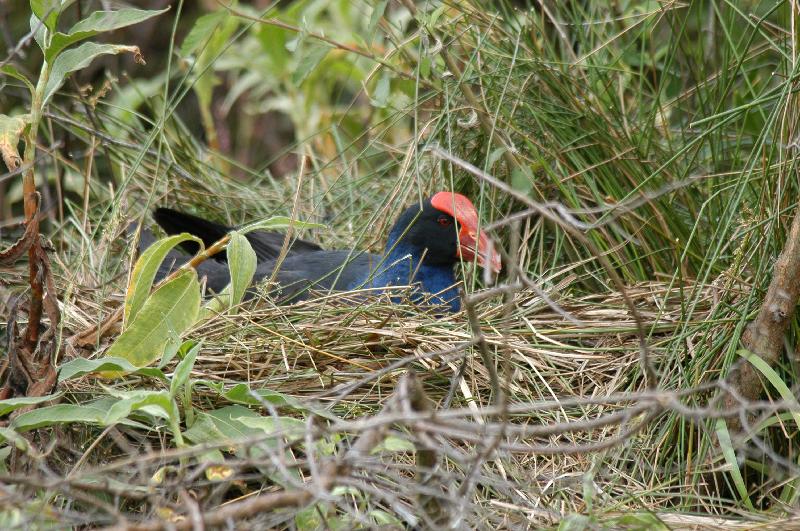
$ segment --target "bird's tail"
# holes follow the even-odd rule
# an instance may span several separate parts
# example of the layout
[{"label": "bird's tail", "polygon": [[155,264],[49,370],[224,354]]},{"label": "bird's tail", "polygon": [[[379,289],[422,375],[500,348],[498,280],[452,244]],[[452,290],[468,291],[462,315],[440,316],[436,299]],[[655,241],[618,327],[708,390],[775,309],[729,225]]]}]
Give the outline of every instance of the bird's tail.
[{"label": "bird's tail", "polygon": [[[159,266],[155,275],[154,282],[158,282],[162,280],[175,270],[188,261],[192,257],[178,250],[173,248],[166,255],[164,259]],[[214,278],[227,276],[227,266],[211,260],[206,260],[196,267],[199,278],[205,276]],[[139,233],[137,248],[139,256],[158,239],[153,232],[145,227],[142,227]],[[138,228],[138,224],[132,222],[127,229],[129,237],[133,238]]]},{"label": "bird's tail", "polygon": [[[192,215],[167,208],[161,207],[155,209],[153,215],[156,222],[164,229],[167,234],[172,235],[185,232],[199,237],[207,248],[212,245],[230,232],[233,228]],[[185,251],[191,254],[196,254],[199,249],[198,244],[194,242],[185,242],[180,245]]]}]

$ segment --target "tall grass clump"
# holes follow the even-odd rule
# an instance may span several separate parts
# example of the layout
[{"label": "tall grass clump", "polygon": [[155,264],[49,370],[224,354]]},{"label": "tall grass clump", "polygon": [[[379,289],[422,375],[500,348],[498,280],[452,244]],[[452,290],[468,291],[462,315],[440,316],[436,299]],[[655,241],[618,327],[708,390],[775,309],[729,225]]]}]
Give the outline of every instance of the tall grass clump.
[{"label": "tall grass clump", "polygon": [[[3,469],[8,501],[0,516],[8,527],[101,526],[152,529],[244,522],[253,527],[535,527],[616,528],[727,527],[796,519],[798,472],[796,318],[785,336],[785,353],[775,365],[744,348],[741,338],[760,310],[797,207],[797,5],[793,2],[458,1],[452,2],[298,0],[257,9],[241,3],[202,8],[180,2],[158,18],[164,53],[137,42],[151,66],[142,75],[119,62],[66,84],[43,111],[37,168],[54,278],[62,319],[52,361],[61,369],[53,396],[0,400]],[[263,297],[202,315],[158,338],[155,360],[143,367],[118,345],[134,325],[113,315],[131,309],[132,292],[155,298],[166,285],[137,287],[134,235],[139,225],[152,229],[151,208],[166,204],[233,225],[283,215],[294,232],[327,248],[379,249],[400,210],[442,188],[469,195],[505,258],[500,279],[487,278],[468,263],[461,267],[466,310],[452,316],[362,293],[327,294],[287,307]],[[0,286],[0,306],[8,331],[23,314],[24,277],[16,268]],[[762,376],[757,399],[724,409],[723,396],[738,396],[729,375],[745,363]],[[12,175],[0,181],[3,212],[20,218],[22,196]],[[6,75],[0,107],[23,109],[30,103],[23,86]],[[42,58],[9,50],[7,63],[29,68]],[[62,20],[85,18],[90,1],[63,7]]]}]

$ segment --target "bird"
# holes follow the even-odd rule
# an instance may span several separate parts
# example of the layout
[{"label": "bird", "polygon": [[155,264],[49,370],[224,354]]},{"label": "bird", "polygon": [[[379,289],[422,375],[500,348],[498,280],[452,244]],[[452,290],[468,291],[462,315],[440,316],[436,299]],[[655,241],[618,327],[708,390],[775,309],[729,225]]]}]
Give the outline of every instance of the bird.
[{"label": "bird", "polygon": [[[163,207],[154,209],[153,216],[156,222],[167,234],[172,235],[187,232],[200,238],[205,247],[209,247],[236,228],[204,219],[198,216]],[[245,235],[257,257],[257,262],[264,262],[279,257],[286,235],[271,231],[257,230],[245,233]],[[296,253],[304,253],[322,250],[320,246],[314,243],[299,239],[289,240],[287,251],[290,255]],[[181,242],[181,247],[190,254],[195,255],[199,250],[199,245],[193,241]],[[226,262],[228,255],[223,251],[213,256],[215,260]]]},{"label": "bird", "polygon": [[[298,239],[291,241],[285,258],[278,260],[285,236],[277,232],[255,231],[248,233],[247,237],[257,256],[257,265],[253,280],[254,285],[272,278],[278,286],[268,293],[282,303],[292,303],[308,298],[311,291],[344,291],[367,288],[379,291],[392,286],[414,286],[409,298],[415,303],[443,306],[451,312],[460,311],[460,301],[454,268],[460,262],[475,262],[496,274],[502,270],[501,259],[485,232],[479,230],[479,215],[473,203],[464,195],[447,191],[440,191],[403,211],[389,232],[384,252],[380,254],[354,250],[323,250],[313,243]],[[184,232],[197,236],[208,246],[235,229],[198,217],[163,207],[155,210],[154,219],[169,235]],[[206,287],[217,294],[229,283],[230,275],[223,255],[217,260],[206,260],[197,267],[198,275],[206,277]],[[190,252],[199,248],[195,242],[183,246]],[[169,266],[159,270],[157,277],[167,276]]]}]

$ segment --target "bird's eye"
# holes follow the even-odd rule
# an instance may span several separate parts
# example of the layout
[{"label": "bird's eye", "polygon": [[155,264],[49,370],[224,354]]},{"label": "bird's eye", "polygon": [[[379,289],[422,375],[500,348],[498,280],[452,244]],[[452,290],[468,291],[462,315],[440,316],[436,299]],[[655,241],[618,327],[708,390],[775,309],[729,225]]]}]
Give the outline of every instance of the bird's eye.
[{"label": "bird's eye", "polygon": [[444,215],[438,217],[437,222],[440,226],[445,227],[449,226],[452,224],[452,220],[453,219],[448,216]]}]

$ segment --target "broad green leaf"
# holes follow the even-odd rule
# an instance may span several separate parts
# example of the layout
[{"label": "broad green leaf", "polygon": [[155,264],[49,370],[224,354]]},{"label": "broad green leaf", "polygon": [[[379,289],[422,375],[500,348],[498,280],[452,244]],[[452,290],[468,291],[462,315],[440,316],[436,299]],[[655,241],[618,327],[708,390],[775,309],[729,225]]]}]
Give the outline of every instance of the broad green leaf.
[{"label": "broad green leaf", "polygon": [[290,57],[289,52],[286,47],[286,43],[289,36],[288,30],[274,26],[264,24],[257,30],[257,35],[260,42],[262,51],[265,56],[271,63],[271,70],[275,75],[279,75],[285,72]]},{"label": "broad green leaf", "polygon": [[196,342],[188,351],[182,360],[178,364],[172,376],[170,384],[170,395],[173,399],[176,397],[179,390],[181,389],[188,379],[195,362],[198,353],[202,344],[201,342]]},{"label": "broad green leaf", "polygon": [[59,15],[63,9],[73,2],[73,0],[30,0],[30,7],[33,14],[38,20],[42,20],[47,28],[52,32],[55,31]]},{"label": "broad green leaf", "polygon": [[122,333],[105,354],[109,357],[120,357],[126,359],[136,366],[146,366],[160,357],[170,337],[179,336],[196,322],[201,300],[199,284],[195,270],[189,270],[158,288],[145,302],[134,321]]},{"label": "broad green leaf", "polygon": [[179,244],[189,240],[197,242],[202,250],[203,244],[200,239],[187,233],[183,233],[158,240],[144,251],[137,261],[131,274],[126,295],[123,326],[125,328],[133,321],[150,294],[153,282],[159,267],[170,250]]},{"label": "broad green leaf", "polygon": [[[248,384],[242,383],[237,384],[226,390],[222,390],[215,382],[205,381],[199,381],[196,383],[201,383],[219,392],[221,397],[232,402],[240,404],[258,406],[264,406],[263,402],[267,402],[274,407],[287,407],[299,412],[312,412],[320,416],[333,420],[339,419],[334,414],[327,410],[322,408],[314,408],[305,405],[295,398],[289,395],[268,389],[263,389],[251,390]],[[253,393],[257,395],[253,397]]]},{"label": "broad green leaf", "polygon": [[262,430],[267,435],[274,435],[286,438],[297,438],[302,437],[305,432],[306,427],[304,421],[290,417],[276,417],[259,416],[257,417],[248,416],[234,419],[249,427]]},{"label": "broad green leaf", "polygon": [[32,14],[29,23],[32,34],[33,33],[35,41],[41,50],[44,51],[46,47],[46,40],[48,33],[47,26],[34,14]]},{"label": "broad green leaf", "polygon": [[226,251],[231,280],[231,284],[229,292],[229,306],[232,308],[240,303],[247,289],[251,284],[257,265],[257,257],[246,237],[238,231],[233,231],[231,235]]},{"label": "broad green leaf", "polygon": [[52,62],[64,49],[71,45],[101,33],[118,29],[139,23],[165,12],[170,8],[159,10],[143,10],[131,8],[125,8],[113,11],[96,11],[74,25],[67,34],[58,32],[54,34],[44,56],[48,62]]},{"label": "broad green leaf", "polygon": [[[195,421],[189,429],[183,432],[185,439],[195,444],[225,444],[246,438],[250,438],[263,435],[264,431],[261,427],[253,427],[246,425],[247,419],[258,419],[262,418],[258,413],[237,404],[206,412],[199,412]],[[250,458],[264,454],[264,450],[257,445],[246,446],[239,444],[231,444],[230,451],[241,458]],[[272,476],[273,470],[265,468],[262,472],[278,484],[285,484],[285,479],[278,475]],[[293,470],[294,479],[300,480],[299,473]],[[292,457],[287,453],[287,459]],[[253,424],[259,421],[253,420]],[[272,447],[276,446],[273,441]],[[263,444],[270,446],[267,442]]]},{"label": "broad green leaf", "polygon": [[218,426],[213,417],[209,414],[204,412],[199,412],[192,426],[183,432],[184,439],[196,444],[211,443],[219,443],[228,441],[231,437],[222,431]]},{"label": "broad green leaf", "polygon": [[22,160],[17,149],[19,138],[31,118],[28,114],[13,116],[9,116],[0,114],[0,153],[9,171],[15,171],[21,164]]},{"label": "broad green leaf", "polygon": [[330,50],[329,46],[321,44],[315,43],[309,44],[300,48],[301,55],[296,68],[292,76],[292,80],[295,85],[301,85],[306,79],[323,60]]},{"label": "broad green leaf", "polygon": [[40,397],[23,397],[0,400],[0,417],[5,416],[17,409],[30,405],[34,405],[52,400],[58,397],[62,393],[58,393]]},{"label": "broad green leaf", "polygon": [[184,39],[180,49],[181,56],[186,57],[192,54],[202,45],[206,43],[212,34],[225,18],[227,15],[227,11],[223,9],[218,10],[204,15],[198,18],[192,28]]},{"label": "broad green leaf", "polygon": [[61,86],[69,73],[86,67],[97,57],[101,55],[115,55],[121,53],[133,53],[137,62],[144,64],[139,47],[131,46],[107,44],[100,44],[92,42],[87,42],[75,48],[63,52],[54,61],[44,93],[42,105],[46,104],[53,95]]},{"label": "broad green leaf", "polygon": [[135,411],[140,410],[151,415],[169,420],[173,422],[177,422],[179,415],[177,407],[167,391],[148,391],[144,390],[127,392],[108,390],[111,394],[120,399],[107,411],[103,419],[105,425],[115,424],[129,416]]},{"label": "broad green leaf", "polygon": [[[240,419],[249,417],[260,418],[259,414],[240,405],[231,405],[216,410],[199,413],[196,420],[189,429],[184,432],[185,438],[197,444],[206,443],[217,443],[259,435],[264,432],[258,428],[250,427],[242,423]],[[243,450],[237,448],[237,452]]]},{"label": "broad green leaf", "polygon": [[13,65],[7,64],[0,67],[0,73],[19,80],[23,82],[29,90],[32,97],[35,92],[35,87],[27,77],[16,69]]},{"label": "broad green leaf", "polygon": [[84,404],[60,404],[40,408],[21,414],[10,423],[11,428],[18,431],[24,431],[54,425],[63,425],[76,422],[101,425],[110,406],[117,400],[109,399],[103,399],[92,403]]},{"label": "broad green leaf", "polygon": [[59,369],[59,382],[61,382],[77,377],[96,372],[108,372],[128,374],[133,373],[156,378],[166,381],[167,379],[161,370],[155,368],[143,367],[137,367],[131,364],[128,360],[122,358],[105,357],[96,359],[76,358],[62,365]]}]

